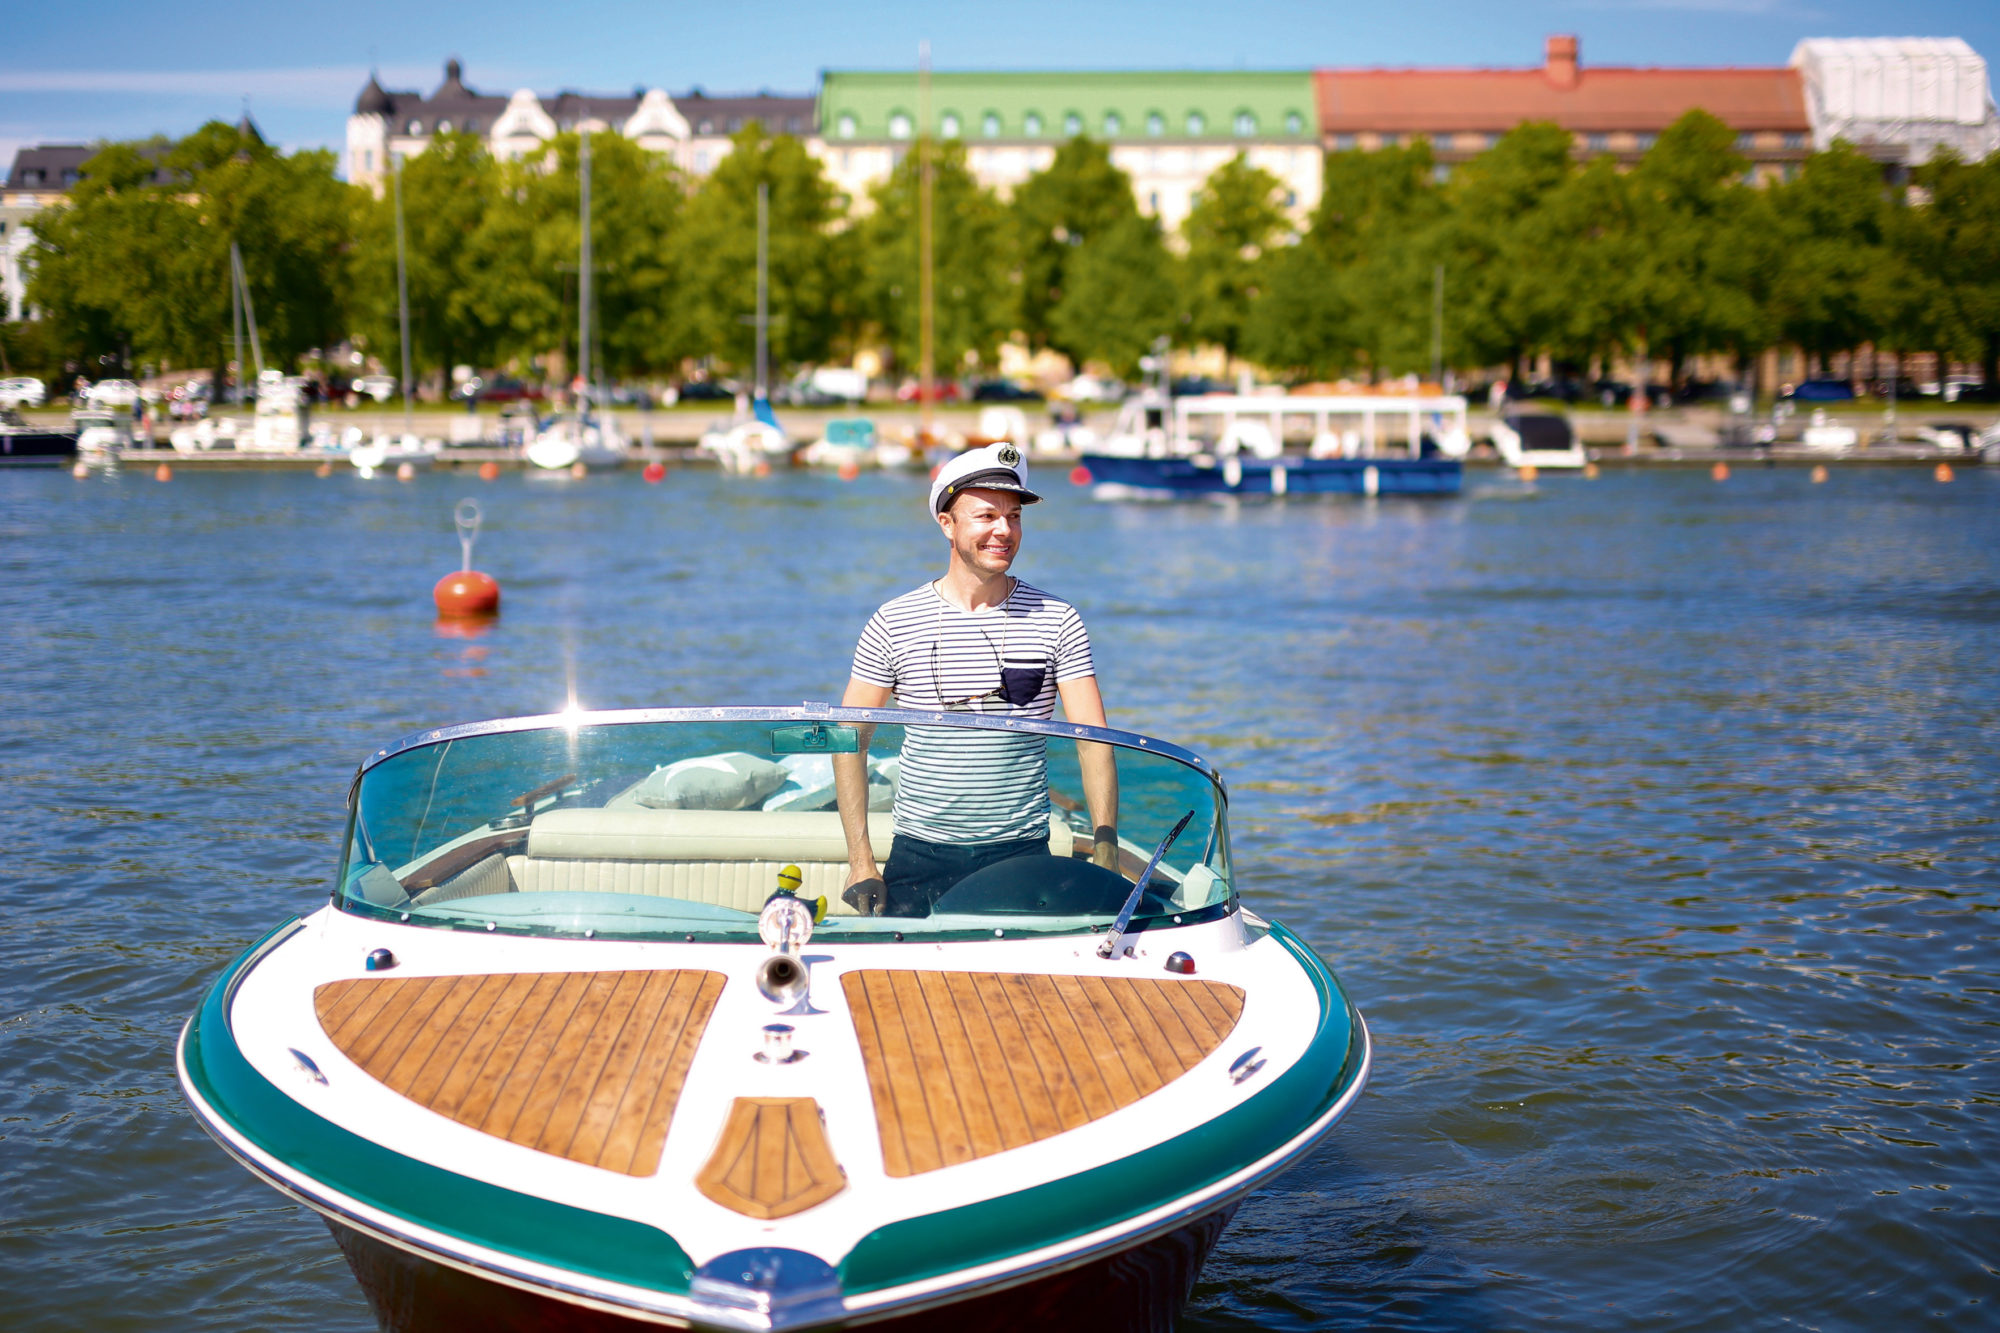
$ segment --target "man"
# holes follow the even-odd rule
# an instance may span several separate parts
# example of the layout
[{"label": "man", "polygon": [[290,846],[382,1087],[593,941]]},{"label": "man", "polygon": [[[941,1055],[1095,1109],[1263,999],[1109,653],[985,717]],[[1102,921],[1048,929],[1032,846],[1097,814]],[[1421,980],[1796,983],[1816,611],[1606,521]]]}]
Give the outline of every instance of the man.
[{"label": "man", "polygon": [[[1022,542],[1022,508],[1041,499],[1028,487],[1019,450],[1005,442],[963,453],[940,468],[929,491],[929,510],[949,548],[945,575],[881,606],[862,632],[842,704],[862,708],[885,707],[893,696],[902,707],[1050,720],[1059,697],[1069,721],[1101,727],[1107,724],[1084,625],[1074,607],[1009,574]],[[1044,736],[1015,732],[913,726],[906,729],[894,811],[895,833],[886,867],[878,867],[867,833],[867,727],[857,754],[835,756],[836,792],[849,854],[848,902],[867,915],[925,916],[952,885],[985,865],[1049,850],[1049,797]],[[1115,760],[1109,745],[1078,742],[1079,765],[1094,835],[1093,860],[1117,868]]]}]

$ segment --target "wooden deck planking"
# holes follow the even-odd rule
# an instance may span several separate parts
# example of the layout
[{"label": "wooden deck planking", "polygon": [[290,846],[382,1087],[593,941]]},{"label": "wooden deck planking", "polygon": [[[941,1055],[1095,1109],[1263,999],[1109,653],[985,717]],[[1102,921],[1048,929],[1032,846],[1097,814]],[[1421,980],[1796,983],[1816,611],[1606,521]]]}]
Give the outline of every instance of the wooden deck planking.
[{"label": "wooden deck planking", "polygon": [[336,1047],[383,1085],[455,1121],[537,1150],[632,1175],[656,1172],[664,1139],[694,1052],[723,985],[721,973],[624,971],[589,973],[467,975],[459,977],[351,979],[318,987],[315,1011]]},{"label": "wooden deck planking", "polygon": [[736,1098],[714,1152],[696,1176],[696,1186],[707,1198],[744,1215],[766,1220],[795,1214],[826,1200],[845,1188],[845,1174],[834,1157],[814,1098]]},{"label": "wooden deck planking", "polygon": [[[887,1175],[911,1176],[1019,1147],[1109,1115],[1178,1078],[1226,1040],[1242,1010],[1243,991],[1217,982],[870,969],[842,975],[870,1088]],[[740,1153],[729,1160],[741,1182]]]}]

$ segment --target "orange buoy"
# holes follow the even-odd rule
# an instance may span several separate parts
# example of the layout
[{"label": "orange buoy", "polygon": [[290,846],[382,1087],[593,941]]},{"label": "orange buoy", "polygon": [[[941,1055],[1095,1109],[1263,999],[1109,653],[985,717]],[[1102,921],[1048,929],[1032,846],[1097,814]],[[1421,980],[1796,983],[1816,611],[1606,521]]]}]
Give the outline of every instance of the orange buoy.
[{"label": "orange buoy", "polygon": [[1072,468],[1068,475],[1070,481],[1073,485],[1082,486],[1091,484],[1093,478],[1088,468],[1081,463]]},{"label": "orange buoy", "polygon": [[666,475],[666,468],[664,464],[656,460],[646,464],[642,472],[642,477],[647,484],[657,484],[663,481]]},{"label": "orange buoy", "polygon": [[753,472],[755,476],[760,478],[767,477],[771,474],[771,466],[768,461],[759,460],[755,465]]},{"label": "orange buoy", "polygon": [[860,474],[860,468],[857,462],[850,460],[840,464],[837,470],[837,475],[843,482],[851,482],[857,480]]},{"label": "orange buoy", "polygon": [[481,480],[490,482],[498,478],[500,469],[497,463],[490,460],[481,464],[478,470],[478,475]]},{"label": "orange buoy", "polygon": [[1828,469],[1823,465],[1817,465],[1811,470],[1810,481],[1815,484],[1827,482],[1829,476]]},{"label": "orange buoy", "polygon": [[1934,477],[1937,482],[1944,483],[1952,481],[1956,475],[1950,463],[1939,462],[1934,469]]},{"label": "orange buoy", "polygon": [[414,463],[404,462],[397,467],[396,476],[399,481],[406,482],[413,480],[416,474]]},{"label": "orange buoy", "polygon": [[1518,468],[1517,473],[1520,480],[1527,482],[1533,482],[1537,480],[1538,474],[1538,466],[1531,464],[1524,464]]},{"label": "orange buoy", "polygon": [[1727,463],[1717,462],[1712,465],[1710,472],[1712,479],[1719,482],[1728,480],[1730,476],[1730,469]]},{"label": "orange buoy", "polygon": [[161,482],[171,481],[173,475],[171,467],[164,462],[157,465],[154,474],[154,480]]},{"label": "orange buoy", "polygon": [[588,468],[583,462],[577,461],[572,464],[569,470],[569,475],[574,479],[584,479],[588,473]]},{"label": "orange buoy", "polygon": [[488,616],[498,613],[501,589],[491,576],[477,570],[461,570],[447,574],[434,586],[434,601],[441,616],[461,618]]},{"label": "orange buoy", "polygon": [[89,475],[90,470],[87,464],[79,461],[71,468],[71,475],[78,479],[86,479]]},{"label": "orange buoy", "polygon": [[1600,475],[1600,469],[1598,464],[1594,462],[1588,462],[1585,466],[1583,472],[1586,479],[1597,479]]}]

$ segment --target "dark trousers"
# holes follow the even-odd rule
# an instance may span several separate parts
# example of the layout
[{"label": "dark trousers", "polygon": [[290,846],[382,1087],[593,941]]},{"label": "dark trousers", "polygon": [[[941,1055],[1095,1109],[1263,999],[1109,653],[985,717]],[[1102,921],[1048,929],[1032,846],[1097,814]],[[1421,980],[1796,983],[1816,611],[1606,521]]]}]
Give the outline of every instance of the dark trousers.
[{"label": "dark trousers", "polygon": [[929,917],[938,898],[961,880],[983,867],[1020,856],[1046,854],[1049,843],[1045,837],[966,845],[936,843],[896,833],[882,874],[886,890],[885,916]]}]

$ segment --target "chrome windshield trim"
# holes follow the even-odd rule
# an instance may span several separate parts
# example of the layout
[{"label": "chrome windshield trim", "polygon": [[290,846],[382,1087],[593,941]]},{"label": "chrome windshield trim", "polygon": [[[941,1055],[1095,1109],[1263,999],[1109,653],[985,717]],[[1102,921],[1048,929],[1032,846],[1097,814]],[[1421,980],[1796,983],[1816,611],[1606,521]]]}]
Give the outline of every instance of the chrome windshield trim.
[{"label": "chrome windshield trim", "polygon": [[1134,732],[1062,722],[947,711],[888,708],[863,709],[809,702],[793,707],[743,706],[574,711],[499,719],[424,729],[407,735],[370,755],[356,770],[356,781],[377,765],[410,750],[477,736],[516,732],[664,722],[702,722],[811,721],[954,727],[1035,733],[1054,737],[1095,741],[1147,753],[1158,753],[1200,771],[1227,794],[1222,778],[1204,758],[1176,744]]}]

